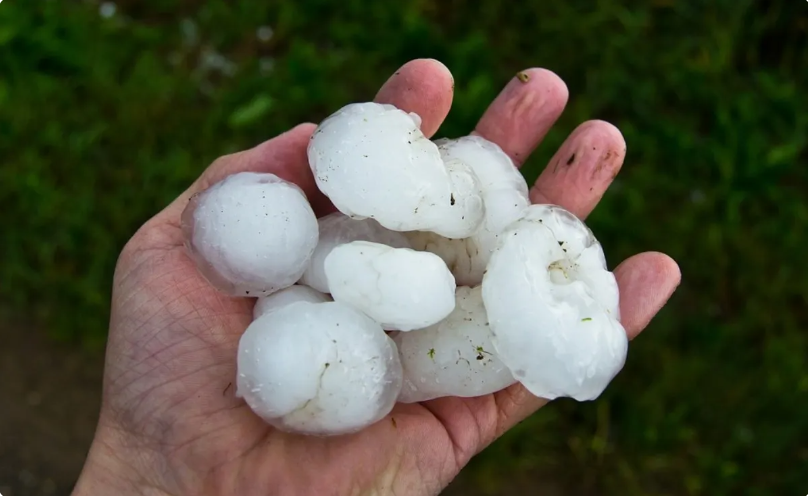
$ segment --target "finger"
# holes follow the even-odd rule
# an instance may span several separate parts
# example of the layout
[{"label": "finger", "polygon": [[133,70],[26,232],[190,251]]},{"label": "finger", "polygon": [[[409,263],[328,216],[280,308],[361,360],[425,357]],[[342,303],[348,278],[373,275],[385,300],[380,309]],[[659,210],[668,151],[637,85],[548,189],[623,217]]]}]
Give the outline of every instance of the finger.
[{"label": "finger", "polygon": [[542,140],[563,111],[568,99],[568,90],[564,82],[554,73],[545,69],[533,68],[521,72],[509,82],[503,90],[487,109],[477,125],[474,133],[499,145],[511,158],[520,167],[530,154]]},{"label": "finger", "polygon": [[418,114],[422,121],[421,130],[425,136],[430,137],[435,133],[448,114],[452,103],[454,83],[451,73],[445,65],[433,59],[418,59],[407,63],[394,73],[384,84],[374,99],[377,103],[385,103],[393,105],[399,109]]},{"label": "finger", "polygon": [[630,339],[634,339],[647,325],[668,300],[681,282],[681,273],[678,264],[671,258],[663,253],[651,252],[646,252],[631,257],[622,262],[614,271],[620,290],[620,299],[621,321]]},{"label": "finger", "polygon": [[[636,337],[670,298],[680,281],[681,276],[677,263],[662,253],[648,252],[632,256],[619,265],[615,272],[620,290],[621,321],[630,340]],[[547,400],[533,395],[523,386],[518,383],[494,395],[498,412],[497,437],[547,403]]]},{"label": "finger", "polygon": [[531,202],[536,203],[550,203],[562,206],[580,218],[585,218],[595,207],[622,166],[626,151],[625,141],[619,130],[611,124],[603,121],[593,120],[584,123],[574,130],[552,158],[531,189]]}]

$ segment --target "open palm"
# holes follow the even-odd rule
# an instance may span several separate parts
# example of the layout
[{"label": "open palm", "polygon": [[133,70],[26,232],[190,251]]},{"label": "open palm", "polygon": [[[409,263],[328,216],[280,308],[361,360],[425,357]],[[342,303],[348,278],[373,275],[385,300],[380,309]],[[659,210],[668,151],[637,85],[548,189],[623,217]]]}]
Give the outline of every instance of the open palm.
[{"label": "open palm", "polygon": [[[319,215],[334,209],[316,189],[306,158],[306,146],[315,125],[305,124],[249,150],[220,158],[180,197],[141,228],[123,250],[116,269],[101,415],[96,437],[75,494],[269,495],[282,494],[342,495],[383,494],[434,495],[447,485],[474,454],[545,403],[517,384],[501,392],[477,398],[444,398],[413,405],[398,404],[388,417],[358,434],[328,438],[293,436],[268,427],[235,395],[236,353],[240,336],[251,321],[253,300],[227,297],[214,290],[198,273],[185,252],[179,217],[190,196],[232,173],[243,171],[272,172],[303,187]],[[618,130],[606,122],[590,121],[574,130],[530,191],[533,202],[560,204],[582,218],[593,209],[622,164],[626,146]],[[522,164],[561,113],[568,97],[564,83],[548,70],[530,69],[511,81],[482,117],[475,132],[501,146],[517,164]],[[679,268],[667,255],[646,252],[624,261],[615,271],[620,288],[622,320],[630,338],[637,336],[679,284]],[[375,99],[421,115],[423,133],[431,137],[448,113],[452,98],[453,80],[444,66],[432,60],[417,60],[403,66],[382,88]]]}]

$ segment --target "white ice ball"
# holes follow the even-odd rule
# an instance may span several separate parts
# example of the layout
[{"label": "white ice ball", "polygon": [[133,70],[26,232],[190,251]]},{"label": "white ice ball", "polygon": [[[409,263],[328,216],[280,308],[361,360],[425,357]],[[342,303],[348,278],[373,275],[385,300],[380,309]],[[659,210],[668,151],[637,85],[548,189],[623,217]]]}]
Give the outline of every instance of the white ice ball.
[{"label": "white ice ball", "polygon": [[455,281],[445,264],[438,256],[427,252],[419,252],[406,248],[394,248],[381,244],[362,241],[356,241],[335,247],[325,259],[325,271],[331,293],[334,299],[357,308],[378,322],[387,330],[409,331],[429,326],[439,321],[451,313],[455,305]]},{"label": "white ice ball", "polygon": [[400,391],[402,371],[395,345],[379,325],[360,312],[338,302],[313,303],[296,302],[259,317],[247,329],[239,342],[237,392],[255,413],[272,425],[289,432],[320,435],[335,435],[356,432],[378,421],[390,412]]},{"label": "white ice ball", "polygon": [[300,278],[317,243],[318,237],[317,220],[301,188],[274,175],[244,172],[232,175],[192,198],[182,215],[182,225],[190,255],[205,278],[220,291],[233,296],[263,296],[292,285]]},{"label": "white ice ball", "polygon": [[449,237],[466,237],[476,230],[484,216],[484,206],[478,190],[478,178],[465,163],[456,162],[445,164],[436,145],[426,138],[420,130],[420,118],[389,105],[370,103],[348,105],[323,121],[314,133],[308,148],[309,161],[318,186],[340,211],[353,218],[372,218],[389,229],[397,231],[428,230]]},{"label": "white ice ball", "polygon": [[397,248],[410,248],[409,243],[402,233],[389,230],[370,218],[361,220],[353,219],[338,211],[318,219],[319,231],[319,240],[317,246],[301,279],[302,283],[325,293],[330,293],[328,286],[324,268],[325,259],[332,249],[338,245],[358,240],[374,242]]},{"label": "white ice ball", "polygon": [[329,295],[325,294],[307,286],[295,284],[270,295],[258,298],[254,307],[253,314],[254,320],[266,314],[284,307],[291,304],[300,302],[317,303],[332,301]]},{"label": "white ice ball", "polygon": [[498,357],[491,341],[492,336],[482,299],[481,288],[457,287],[455,311],[438,323],[416,332],[399,333],[394,339],[398,347],[404,372],[404,380],[399,401],[406,403],[418,402],[446,396],[471,397],[484,395],[498,391],[516,382],[510,371]]},{"label": "white ice ball", "polygon": [[557,206],[535,205],[528,208],[525,216],[507,228],[491,260],[483,280],[482,295],[494,337],[493,342],[498,355],[518,379],[534,395],[550,399],[566,396],[582,401],[596,399],[624,365],[627,351],[627,335],[618,320],[619,293],[614,275],[607,270],[601,247],[585,224],[567,211]]},{"label": "white ice ball", "polygon": [[[435,141],[444,160],[454,159],[462,161],[471,167],[479,179],[483,193],[501,190],[511,190],[520,192],[525,198],[529,192],[524,178],[519,170],[507,154],[496,144],[480,136],[471,135],[453,139],[440,139]],[[502,229],[506,226],[498,226]]]},{"label": "white ice ball", "polygon": [[441,257],[449,266],[459,285],[475,286],[481,283],[483,275],[502,231],[510,224],[520,218],[530,204],[527,185],[524,178],[508,155],[503,152],[499,146],[478,136],[466,136],[452,140],[444,139],[436,141],[444,162],[459,161],[468,165],[478,178],[485,207],[483,222],[471,236],[463,239],[451,239],[432,232],[410,232],[406,234],[413,248],[432,252]]}]

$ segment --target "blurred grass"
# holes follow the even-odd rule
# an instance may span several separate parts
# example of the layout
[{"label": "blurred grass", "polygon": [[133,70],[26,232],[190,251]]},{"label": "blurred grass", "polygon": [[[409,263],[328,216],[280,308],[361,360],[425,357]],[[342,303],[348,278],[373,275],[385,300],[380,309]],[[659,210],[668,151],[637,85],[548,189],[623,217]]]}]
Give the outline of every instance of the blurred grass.
[{"label": "blurred grass", "polygon": [[627,367],[601,401],[583,405],[562,401],[522,424],[478,458],[463,475],[482,491],[497,495],[517,473],[546,473],[580,490],[629,495],[803,494],[808,488],[808,322],[806,318],[808,210],[808,4],[799,1],[755,2],[751,0],[498,2],[408,0],[394,7],[382,2],[303,0],[260,1],[128,0],[103,6],[91,1],[8,0],[0,6],[0,305],[5,314],[23,314],[47,325],[55,337],[93,344],[105,339],[111,277],[118,251],[138,226],[178,194],[214,157],[253,145],[303,120],[316,121],[349,101],[368,100],[391,72],[408,59],[427,56],[442,60],[455,73],[455,108],[440,135],[465,135],[500,87],[519,69],[536,65],[556,71],[568,84],[572,97],[564,116],[524,171],[531,181],[567,133],[586,118],[606,118],[621,127],[629,146],[625,169],[590,221],[613,263],[640,250],[665,250],[681,263],[685,280],[677,296],[632,348]]}]

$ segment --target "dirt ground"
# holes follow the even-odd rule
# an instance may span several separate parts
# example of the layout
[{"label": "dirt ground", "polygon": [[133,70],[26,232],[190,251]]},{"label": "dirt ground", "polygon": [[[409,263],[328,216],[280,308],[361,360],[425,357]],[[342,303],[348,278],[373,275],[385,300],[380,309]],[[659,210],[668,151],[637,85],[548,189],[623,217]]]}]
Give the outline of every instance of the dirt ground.
[{"label": "dirt ground", "polygon": [[90,354],[73,347],[53,343],[40,333],[20,326],[14,326],[14,333],[7,328],[0,331],[2,342],[0,346],[0,493],[4,496],[68,496],[83,463],[93,434],[100,404],[100,392],[103,361],[101,353]]},{"label": "dirt ground", "polygon": [[[0,328],[0,432],[0,496],[69,496],[81,468],[93,435],[99,409],[103,359],[102,353],[89,353],[72,346],[55,343],[38,332],[14,325],[15,332]],[[540,491],[535,481],[514,481],[514,487],[503,488],[499,496],[524,495],[561,496],[559,488],[549,487],[543,477]],[[446,496],[482,496],[461,476],[442,494]]]}]

